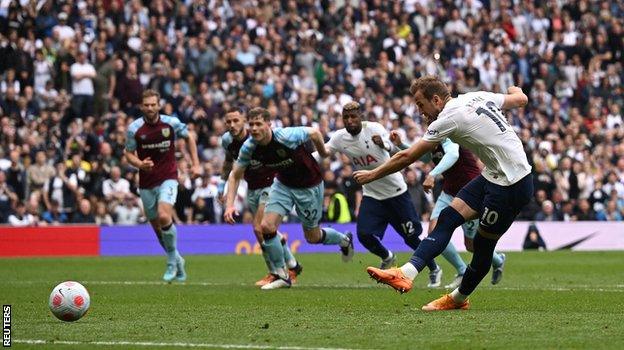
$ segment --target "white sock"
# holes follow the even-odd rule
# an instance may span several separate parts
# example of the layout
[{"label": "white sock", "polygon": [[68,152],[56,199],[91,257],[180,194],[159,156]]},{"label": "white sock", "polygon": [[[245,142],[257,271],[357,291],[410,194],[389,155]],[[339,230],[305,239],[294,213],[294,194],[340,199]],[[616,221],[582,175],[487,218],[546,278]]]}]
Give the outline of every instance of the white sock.
[{"label": "white sock", "polygon": [[411,280],[413,280],[418,274],[418,272],[415,266],[409,262],[408,262],[401,266],[400,269],[405,276]]},{"label": "white sock", "polygon": [[459,303],[463,303],[468,297],[467,295],[464,295],[459,292],[459,288],[456,288],[455,290],[451,292],[451,296],[454,301],[459,304]]},{"label": "white sock", "polygon": [[381,260],[387,261],[391,260],[394,256],[393,252],[389,250],[388,251],[388,256],[384,259]]},{"label": "white sock", "polygon": [[280,278],[284,279],[288,279],[289,277],[289,275],[286,268],[276,268],[276,273]]},{"label": "white sock", "polygon": [[297,265],[297,261],[294,259],[289,259],[291,260],[287,260],[286,263],[288,268],[291,269],[295,268]]}]

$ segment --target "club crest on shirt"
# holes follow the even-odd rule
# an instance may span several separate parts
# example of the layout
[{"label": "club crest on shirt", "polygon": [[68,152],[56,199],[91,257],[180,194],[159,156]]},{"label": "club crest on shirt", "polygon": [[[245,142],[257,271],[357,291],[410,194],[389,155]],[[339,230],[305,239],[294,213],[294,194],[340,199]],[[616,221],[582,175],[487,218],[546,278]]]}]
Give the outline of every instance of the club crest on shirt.
[{"label": "club crest on shirt", "polygon": [[282,149],[278,149],[277,152],[278,156],[282,158],[285,158],[287,155],[286,151]]},{"label": "club crest on shirt", "polygon": [[170,129],[168,128],[163,128],[162,130],[161,128],[162,135],[167,138],[170,136]]}]

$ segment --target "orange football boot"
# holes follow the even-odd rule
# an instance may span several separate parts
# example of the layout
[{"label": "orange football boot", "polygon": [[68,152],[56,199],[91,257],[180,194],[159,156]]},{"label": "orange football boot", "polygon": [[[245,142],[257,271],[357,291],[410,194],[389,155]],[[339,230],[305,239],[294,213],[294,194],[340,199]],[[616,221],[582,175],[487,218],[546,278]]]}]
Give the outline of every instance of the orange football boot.
[{"label": "orange football boot", "polygon": [[462,303],[456,303],[453,299],[450,294],[447,294],[435,300],[434,300],[427,304],[422,307],[422,311],[440,311],[460,309],[461,310],[467,310],[470,308],[470,304],[469,300],[466,300]]},{"label": "orange football boot", "polygon": [[375,280],[379,283],[383,283],[389,285],[402,294],[408,292],[412,289],[412,281],[403,274],[399,268],[392,268],[384,270],[374,267],[368,267],[367,271],[371,278]]},{"label": "orange football boot", "polygon": [[272,274],[267,274],[266,276],[256,282],[255,283],[256,286],[263,286],[272,282],[279,278]]}]

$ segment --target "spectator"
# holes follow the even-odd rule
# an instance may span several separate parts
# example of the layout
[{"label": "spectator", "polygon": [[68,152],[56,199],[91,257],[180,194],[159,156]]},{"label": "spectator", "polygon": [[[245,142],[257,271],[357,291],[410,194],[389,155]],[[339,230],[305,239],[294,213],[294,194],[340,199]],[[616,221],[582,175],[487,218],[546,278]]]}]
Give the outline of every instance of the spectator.
[{"label": "spectator", "polygon": [[132,197],[133,195],[130,191],[130,185],[129,181],[121,177],[121,169],[117,166],[112,166],[110,173],[110,178],[105,180],[102,186],[102,190],[104,198],[107,202],[112,203],[120,202],[127,197]]},{"label": "spectator", "polygon": [[97,222],[94,216],[91,211],[91,202],[87,199],[82,199],[80,202],[78,211],[73,215],[72,219],[72,223],[84,224],[93,223]]},{"label": "spectator", "polygon": [[579,203],[577,209],[575,213],[576,219],[579,221],[591,221],[596,220],[596,214],[594,210],[590,205],[589,201],[585,199],[583,199],[579,201]]},{"label": "spectator", "polygon": [[18,198],[15,192],[11,186],[6,182],[6,176],[4,172],[0,170],[0,223],[6,223],[8,218],[8,213],[11,213],[12,204],[18,200]]},{"label": "spectator", "polygon": [[78,118],[82,118],[93,115],[94,90],[93,79],[96,79],[97,74],[93,65],[87,61],[87,57],[86,52],[81,49],[78,53],[76,63],[72,64],[70,70],[72,81],[72,112],[74,117]]},{"label": "spectator", "polygon": [[8,221],[9,225],[16,227],[35,226],[37,222],[36,218],[32,214],[27,213],[25,204],[21,201],[16,204],[14,213],[8,216]]},{"label": "spectator", "polygon": [[62,224],[68,222],[68,216],[64,213],[61,210],[59,202],[55,199],[50,200],[50,208],[42,214],[42,219],[49,224]]},{"label": "spectator", "polygon": [[27,171],[29,179],[29,188],[31,192],[41,190],[46,183],[55,175],[55,169],[51,165],[47,164],[46,159],[46,154],[42,151],[37,151],[35,158],[35,163],[29,167]]},{"label": "spectator", "polygon": [[540,212],[538,212],[535,216],[535,221],[559,221],[560,219],[559,215],[558,214],[555,210],[553,203],[549,200],[545,200],[542,204],[542,208]]},{"label": "spectator", "polygon": [[43,198],[45,205],[48,210],[50,209],[52,200],[56,201],[64,213],[72,213],[76,204],[76,194],[78,191],[78,180],[76,174],[68,171],[64,162],[59,162],[56,166],[56,173],[44,184],[43,191]]},{"label": "spectator", "polygon": [[112,226],[114,223],[112,217],[107,211],[107,207],[105,202],[99,201],[98,201],[96,205],[95,216],[95,224],[99,226]]},{"label": "spectator", "polygon": [[544,241],[540,234],[538,229],[535,224],[530,224],[528,231],[523,244],[523,250],[535,250],[544,251],[547,249]]},{"label": "spectator", "polygon": [[136,198],[130,198],[126,197],[124,201],[116,206],[114,211],[115,215],[115,223],[119,225],[135,225],[139,223],[139,219],[141,215],[141,211],[136,204]]}]

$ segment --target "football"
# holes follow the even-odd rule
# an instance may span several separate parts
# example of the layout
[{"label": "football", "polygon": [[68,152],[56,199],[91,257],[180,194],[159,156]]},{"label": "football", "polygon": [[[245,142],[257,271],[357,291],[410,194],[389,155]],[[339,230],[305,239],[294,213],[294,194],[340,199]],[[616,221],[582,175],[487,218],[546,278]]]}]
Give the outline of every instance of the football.
[{"label": "football", "polygon": [[52,291],[49,298],[49,307],[53,315],[62,321],[71,322],[76,321],[83,317],[88,310],[90,305],[90,297],[88,292],[84,286],[77,282],[71,281],[66,281],[57,285]]}]

